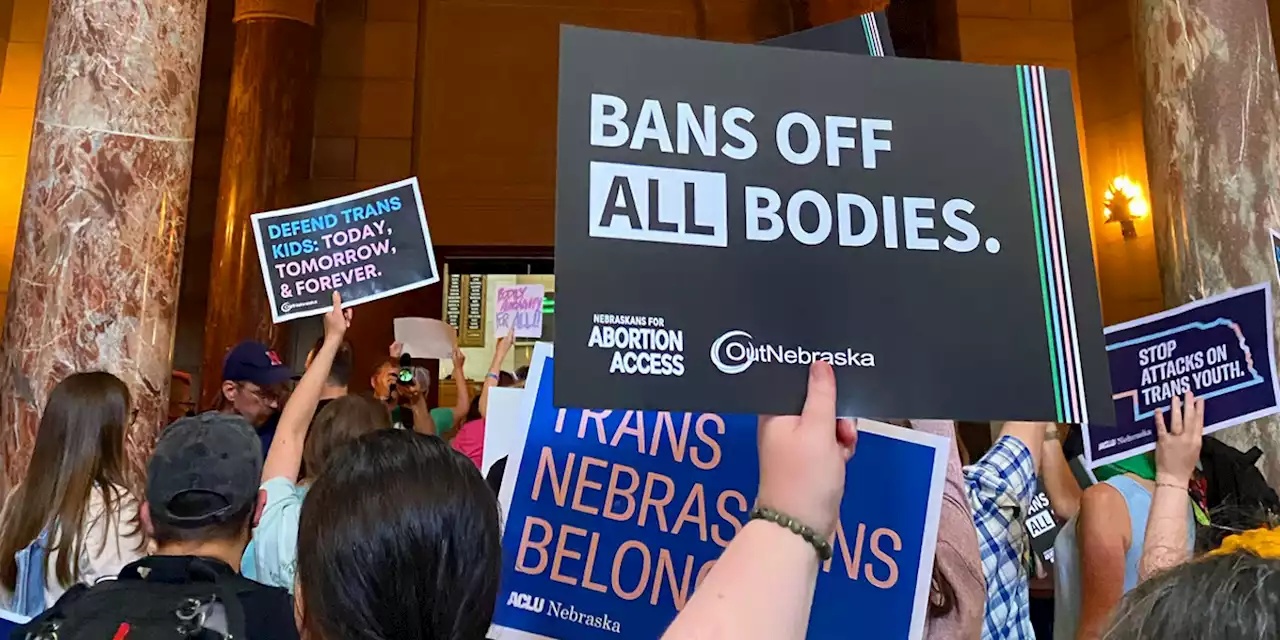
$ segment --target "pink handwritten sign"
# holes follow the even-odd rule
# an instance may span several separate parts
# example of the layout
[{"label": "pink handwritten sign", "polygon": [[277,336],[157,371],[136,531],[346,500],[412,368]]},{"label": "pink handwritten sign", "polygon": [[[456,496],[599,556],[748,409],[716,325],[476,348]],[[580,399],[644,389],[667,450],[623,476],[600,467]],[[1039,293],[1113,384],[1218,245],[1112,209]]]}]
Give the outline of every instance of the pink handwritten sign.
[{"label": "pink handwritten sign", "polygon": [[535,284],[531,285],[498,286],[495,318],[495,334],[499,336],[505,335],[510,328],[515,327],[515,337],[540,338],[542,334],[542,309],[544,293],[544,285]]}]

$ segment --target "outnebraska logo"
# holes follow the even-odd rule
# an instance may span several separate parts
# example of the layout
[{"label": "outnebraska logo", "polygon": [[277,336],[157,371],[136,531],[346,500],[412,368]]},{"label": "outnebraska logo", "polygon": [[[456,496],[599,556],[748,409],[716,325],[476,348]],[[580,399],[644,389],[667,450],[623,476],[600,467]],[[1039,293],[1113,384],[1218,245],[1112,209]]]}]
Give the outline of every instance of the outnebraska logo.
[{"label": "outnebraska logo", "polygon": [[280,304],[280,309],[281,313],[288,313],[294,310],[314,306],[319,302],[316,300],[306,300],[308,301],[296,302],[284,302]]},{"label": "outnebraska logo", "polygon": [[713,342],[710,351],[710,358],[715,367],[724,374],[731,375],[741,374],[757,362],[808,365],[817,360],[825,360],[834,367],[875,367],[875,358],[873,353],[854,352],[850,347],[840,351],[813,351],[800,346],[788,347],[781,345],[755,345],[751,334],[740,330],[732,330],[725,333]]},{"label": "outnebraska logo", "polygon": [[544,611],[546,602],[544,598],[540,597],[533,597],[527,594],[523,594],[516,592],[510,592],[506,605],[512,606],[518,609],[535,613],[541,613]]}]

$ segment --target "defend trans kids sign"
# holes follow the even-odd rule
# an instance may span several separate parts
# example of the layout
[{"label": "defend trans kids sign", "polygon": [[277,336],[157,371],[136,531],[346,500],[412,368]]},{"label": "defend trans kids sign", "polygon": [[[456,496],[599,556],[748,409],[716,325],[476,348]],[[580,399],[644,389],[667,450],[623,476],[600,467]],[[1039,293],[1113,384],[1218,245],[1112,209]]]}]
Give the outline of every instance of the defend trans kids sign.
[{"label": "defend trans kids sign", "polygon": [[1189,391],[1205,399],[1205,435],[1280,411],[1280,388],[1277,384],[1274,351],[1270,284],[1265,282],[1106,329],[1117,424],[1114,428],[1091,423],[1084,428],[1085,452],[1094,467],[1155,449],[1154,415],[1157,410],[1168,408],[1173,397]]},{"label": "defend trans kids sign", "polygon": [[[555,361],[546,344],[538,346],[524,398],[525,441],[509,458],[500,500],[506,507],[502,582],[491,637],[576,639],[658,638],[748,518],[759,482],[755,417],[665,412],[557,410],[552,402]],[[821,566],[808,638],[844,637],[855,620],[860,637],[886,639],[921,638],[931,576],[949,442],[938,436],[861,421],[857,449],[847,469],[847,483],[831,560]]]},{"label": "defend trans kids sign", "polygon": [[436,283],[439,279],[416,177],[366,191],[310,205],[252,215],[261,268],[275,323],[325,313],[331,308],[331,292],[340,292],[344,306],[360,304]]},{"label": "defend trans kids sign", "polygon": [[782,415],[799,413],[810,361],[827,359],[837,372],[840,415],[1109,423],[1113,413],[1068,73],[1039,67],[1003,67],[710,42],[567,27],[561,31],[556,243],[557,406]]}]

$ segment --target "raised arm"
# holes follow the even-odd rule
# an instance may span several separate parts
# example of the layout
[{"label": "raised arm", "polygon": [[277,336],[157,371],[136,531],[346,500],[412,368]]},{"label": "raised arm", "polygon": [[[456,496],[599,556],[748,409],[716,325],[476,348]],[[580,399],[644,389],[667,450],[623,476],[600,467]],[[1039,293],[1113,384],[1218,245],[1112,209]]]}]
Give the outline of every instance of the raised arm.
[{"label": "raised arm", "polygon": [[[819,568],[819,557],[813,545],[789,529],[769,521],[753,518],[734,538],[662,638],[666,640],[799,640],[805,637]],[[802,416],[762,418],[758,431],[760,459],[760,487],[757,504],[789,516],[829,543],[834,531],[844,487],[845,467],[854,450],[856,432],[852,422],[835,418],[835,378],[830,365],[820,360],[810,367],[808,394]]]},{"label": "raised arm", "polygon": [[497,386],[502,369],[502,365],[505,360],[507,354],[514,343],[514,328],[510,328],[505,337],[501,338],[496,345],[490,368],[483,382],[479,407],[482,418],[487,412],[487,406],[488,392],[491,387]]},{"label": "raised arm", "polygon": [[1071,470],[1062,447],[1061,439],[1066,437],[1066,427],[1055,425],[1047,429],[1042,447],[1041,468],[1040,476],[1044,484],[1054,515],[1063,520],[1068,520],[1079,512],[1082,490]]},{"label": "raised arm", "polygon": [[1045,422],[1029,422],[1011,421],[1004,424],[1000,433],[1001,437],[1008,436],[1018,439],[1028,449],[1031,454],[1035,471],[1039,472],[1043,450],[1043,445],[1046,430],[1050,424]]},{"label": "raised arm", "polygon": [[264,462],[262,477],[263,482],[279,477],[285,478],[291,482],[297,481],[301,463],[304,442],[336,353],[340,347],[346,330],[350,323],[351,311],[342,309],[340,295],[335,291],[332,296],[333,309],[324,316],[324,342],[299,382],[281,414],[275,438]]},{"label": "raised arm", "polygon": [[1189,500],[1188,487],[1198,461],[1203,437],[1204,401],[1188,392],[1182,402],[1175,396],[1172,401],[1167,423],[1162,409],[1154,415],[1157,438],[1156,457],[1157,475],[1139,568],[1139,580],[1144,580],[1158,572],[1185,562],[1190,557],[1188,521]]},{"label": "raised arm", "polygon": [[439,435],[439,430],[432,416],[426,401],[425,395],[418,393],[404,409],[408,409],[413,414],[413,430],[418,433],[426,435]]},{"label": "raised arm", "polygon": [[457,397],[453,411],[453,422],[450,428],[455,432],[465,420],[470,408],[470,392],[465,371],[465,355],[461,349],[455,346],[453,350],[453,369],[452,376],[455,384]]}]

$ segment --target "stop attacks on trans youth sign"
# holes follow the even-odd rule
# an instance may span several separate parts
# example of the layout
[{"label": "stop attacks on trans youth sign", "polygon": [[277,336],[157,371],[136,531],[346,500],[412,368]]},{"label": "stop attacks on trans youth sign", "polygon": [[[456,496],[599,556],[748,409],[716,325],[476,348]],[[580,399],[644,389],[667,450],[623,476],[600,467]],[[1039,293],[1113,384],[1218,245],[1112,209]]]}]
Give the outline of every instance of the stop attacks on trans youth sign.
[{"label": "stop attacks on trans youth sign", "polygon": [[310,205],[252,215],[252,222],[274,323],[325,313],[331,306],[331,292],[340,292],[344,307],[368,302],[438,282],[439,278],[416,177],[366,191]]},{"label": "stop attacks on trans youth sign", "polygon": [[1116,425],[1090,424],[1083,429],[1086,457],[1094,467],[1155,449],[1154,412],[1169,408],[1172,398],[1189,391],[1205,400],[1205,435],[1280,411],[1280,384],[1277,380],[1273,338],[1272,300],[1269,282],[1236,290],[1106,329],[1107,348],[1114,387]]}]

